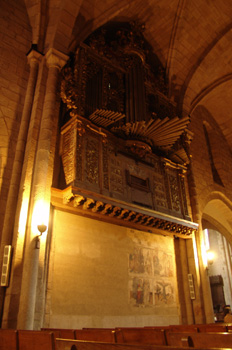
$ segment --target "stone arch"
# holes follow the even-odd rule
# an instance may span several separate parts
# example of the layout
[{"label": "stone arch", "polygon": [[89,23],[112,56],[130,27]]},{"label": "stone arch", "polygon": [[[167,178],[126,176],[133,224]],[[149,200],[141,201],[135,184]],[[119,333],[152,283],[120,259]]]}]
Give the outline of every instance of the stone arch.
[{"label": "stone arch", "polygon": [[208,225],[212,226],[210,228],[216,229],[218,231],[227,239],[230,244],[232,244],[232,203],[222,194],[216,192],[211,195],[207,203],[204,208],[202,215],[203,227],[204,229],[204,224],[206,221]]},{"label": "stone arch", "polygon": [[206,250],[209,249],[213,252],[214,257],[211,263],[209,261],[207,267],[212,297],[214,312],[218,320],[223,321],[223,305],[227,304],[232,305],[231,291],[232,292],[231,266],[232,228],[231,202],[220,193],[214,193],[204,208],[202,219],[202,228],[207,230],[204,237],[204,243]]}]

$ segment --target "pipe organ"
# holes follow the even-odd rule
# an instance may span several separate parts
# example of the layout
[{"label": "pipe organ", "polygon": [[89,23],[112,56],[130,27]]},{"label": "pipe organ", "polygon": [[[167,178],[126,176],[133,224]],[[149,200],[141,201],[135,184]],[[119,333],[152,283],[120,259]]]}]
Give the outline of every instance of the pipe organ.
[{"label": "pipe organ", "polygon": [[[75,56],[63,70],[63,77],[61,87],[61,96],[65,107],[66,118],[61,130],[61,155],[66,185],[78,190],[79,201],[74,194],[75,202],[93,209],[98,201],[98,207],[103,209],[109,200],[114,201],[114,212],[120,216],[127,205],[131,206],[137,210],[144,208],[152,212],[161,213],[183,220],[190,221],[186,175],[189,161],[188,144],[191,139],[191,134],[188,130],[188,125],[190,121],[188,116],[177,116],[175,103],[168,98],[167,86],[164,69],[158,59],[150,49],[143,35],[143,27],[135,23],[115,23],[99,29],[83,42],[76,52]],[[82,199],[82,191],[88,191],[88,198]]]}]

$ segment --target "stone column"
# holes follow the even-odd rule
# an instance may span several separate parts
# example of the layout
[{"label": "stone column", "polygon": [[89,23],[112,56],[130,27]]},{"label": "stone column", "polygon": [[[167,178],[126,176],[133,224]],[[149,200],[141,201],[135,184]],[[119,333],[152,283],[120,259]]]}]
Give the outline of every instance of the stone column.
[{"label": "stone column", "polygon": [[[16,211],[17,201],[20,183],[21,174],[22,170],[28,131],[30,120],[34,97],[35,90],[37,79],[39,63],[41,59],[42,55],[38,52],[32,49],[27,56],[30,67],[30,71],[28,80],[27,87],[21,121],[19,131],[16,147],[10,185],[7,200],[1,240],[0,261],[0,266],[2,266],[3,250],[5,245],[12,245],[12,239],[14,223],[14,219]],[[2,309],[3,301],[3,288],[1,288],[0,299],[0,309]]]},{"label": "stone column", "polygon": [[46,88],[46,92],[43,110],[43,114],[41,123],[40,132],[37,151],[35,168],[34,179],[34,197],[36,202],[37,197],[41,199],[41,193],[45,193],[47,182],[47,177],[48,167],[50,156],[50,152],[52,136],[54,131],[54,121],[55,117],[54,114],[57,96],[57,87],[59,71],[65,63],[68,58],[66,55],[64,55],[53,49],[50,49],[46,55],[47,64],[49,68],[47,81]]},{"label": "stone column", "polygon": [[214,316],[210,285],[207,270],[207,264],[204,260],[203,252],[204,243],[201,219],[202,219],[198,203],[196,187],[193,172],[192,165],[190,161],[189,174],[189,179],[188,177],[189,185],[189,191],[192,211],[193,221],[197,223],[199,227],[198,231],[194,238],[196,243],[197,250],[197,254],[198,266],[196,264],[196,270],[200,269],[198,274],[198,270],[197,273],[199,276],[198,284],[200,300],[198,307],[194,306],[194,313],[197,312],[195,316],[195,321],[199,316],[199,314],[202,307],[200,304],[203,304],[204,312],[202,312],[202,319],[204,323],[214,323]]},{"label": "stone column", "polygon": [[39,232],[37,228],[38,223],[48,225],[50,202],[50,191],[51,183],[47,180],[52,178],[48,173],[50,157],[52,137],[58,120],[58,115],[55,115],[57,96],[57,89],[59,74],[60,70],[68,59],[68,57],[54,49],[50,49],[45,56],[48,68],[48,72],[42,118],[36,155],[35,166],[33,172],[33,182],[31,196],[30,214],[28,220],[28,228],[26,234],[26,243],[23,267],[23,274],[18,317],[17,328],[24,329],[33,329],[35,312],[36,296],[39,262],[39,254],[40,250],[37,244]]}]

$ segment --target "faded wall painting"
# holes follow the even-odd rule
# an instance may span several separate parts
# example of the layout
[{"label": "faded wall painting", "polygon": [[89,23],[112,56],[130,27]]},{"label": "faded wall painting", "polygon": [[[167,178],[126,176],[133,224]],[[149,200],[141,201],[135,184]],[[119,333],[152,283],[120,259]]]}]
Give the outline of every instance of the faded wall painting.
[{"label": "faded wall painting", "polygon": [[129,296],[130,304],[142,307],[152,307],[160,305],[170,305],[176,303],[175,290],[175,269],[174,252],[169,252],[163,247],[159,245],[147,248],[141,244],[135,246],[133,251],[129,255]]}]

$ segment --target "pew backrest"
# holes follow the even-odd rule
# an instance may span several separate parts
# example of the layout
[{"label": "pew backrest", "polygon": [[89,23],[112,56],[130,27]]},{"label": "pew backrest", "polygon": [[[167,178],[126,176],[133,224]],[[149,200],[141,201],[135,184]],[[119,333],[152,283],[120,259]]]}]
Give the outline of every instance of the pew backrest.
[{"label": "pew backrest", "polygon": [[[60,339],[56,339],[56,350],[157,350],[151,345],[127,344],[110,343],[102,342],[93,342],[74,340]],[[163,347],[162,348],[162,350],[166,350]]]},{"label": "pew backrest", "polygon": [[190,324],[192,325],[171,325],[166,328],[167,330],[175,332],[198,332],[199,330],[198,326],[194,324]]},{"label": "pew backrest", "polygon": [[162,329],[146,328],[118,328],[115,330],[115,334],[116,342],[120,343],[141,344],[144,344],[165,345],[166,343],[164,330]]},{"label": "pew backrest", "polygon": [[[172,346],[157,345],[135,344],[130,344],[114,343],[92,342],[73,340],[69,340],[56,338],[56,350],[179,350],[180,348],[180,347]],[[209,348],[203,347],[199,348],[195,347],[194,350],[209,350]],[[189,350],[189,347],[181,347],[181,348],[181,350]],[[232,350],[232,348],[228,348],[224,350]],[[222,350],[222,347],[219,348]]]},{"label": "pew backrest", "polygon": [[75,330],[73,329],[54,328],[41,328],[42,331],[53,332],[56,338],[73,339],[75,339]]},{"label": "pew backrest", "polygon": [[115,330],[107,329],[80,329],[74,331],[75,337],[75,339],[80,340],[92,341],[101,342],[105,342],[114,343],[115,341]]},{"label": "pew backrest", "polygon": [[17,350],[18,348],[18,342],[17,331],[12,329],[0,329],[0,350]]},{"label": "pew backrest", "polygon": [[215,332],[209,333],[204,332],[196,333],[197,332],[190,333],[176,332],[172,332],[166,331],[166,338],[168,346],[187,347],[187,346],[191,347],[204,348],[232,348],[232,333],[219,333]]},{"label": "pew backrest", "polygon": [[28,330],[30,331],[24,330],[18,330],[18,350],[55,350],[55,338],[54,333],[45,331],[36,331]]},{"label": "pew backrest", "polygon": [[218,324],[198,324],[197,327],[199,330],[199,332],[227,332],[227,330],[228,330],[226,325]]}]

